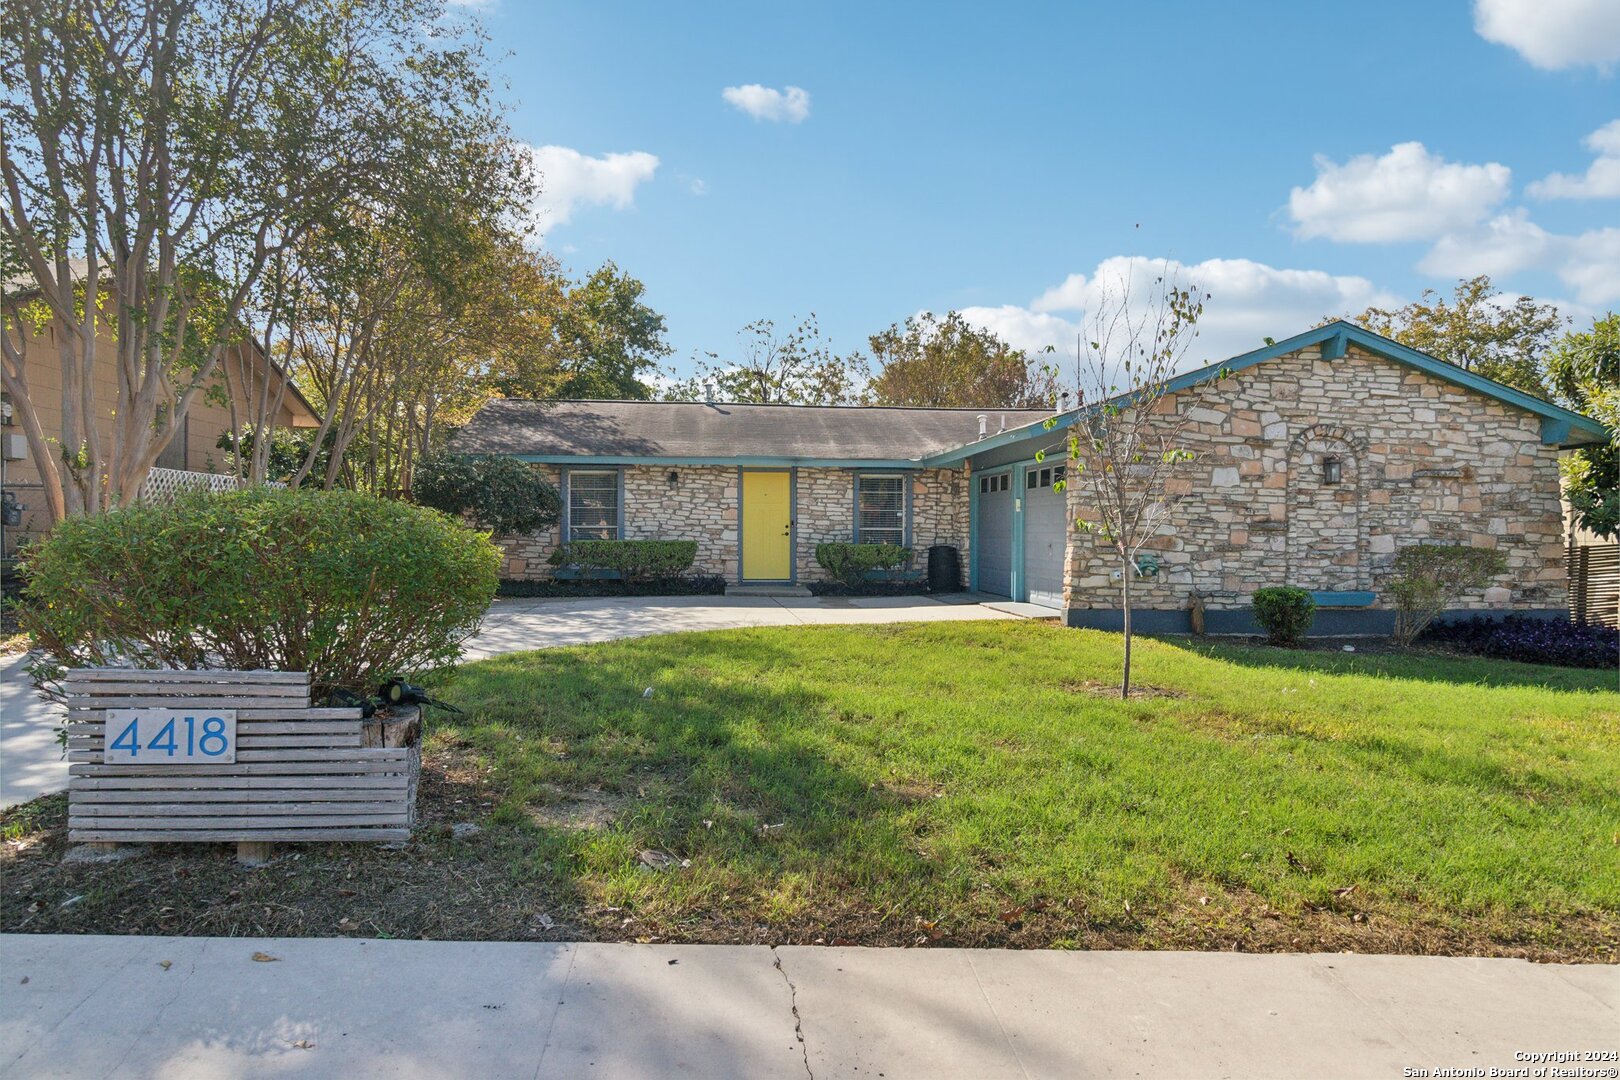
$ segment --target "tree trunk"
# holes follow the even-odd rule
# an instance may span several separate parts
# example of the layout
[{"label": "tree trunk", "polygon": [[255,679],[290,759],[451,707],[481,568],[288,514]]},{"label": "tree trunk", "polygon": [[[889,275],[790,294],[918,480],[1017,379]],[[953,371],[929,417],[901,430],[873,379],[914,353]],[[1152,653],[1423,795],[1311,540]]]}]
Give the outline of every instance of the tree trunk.
[{"label": "tree trunk", "polygon": [[1122,585],[1121,589],[1123,625],[1123,661],[1121,691],[1121,699],[1128,699],[1131,681],[1132,641],[1131,584],[1133,566],[1129,554],[1122,552]]}]

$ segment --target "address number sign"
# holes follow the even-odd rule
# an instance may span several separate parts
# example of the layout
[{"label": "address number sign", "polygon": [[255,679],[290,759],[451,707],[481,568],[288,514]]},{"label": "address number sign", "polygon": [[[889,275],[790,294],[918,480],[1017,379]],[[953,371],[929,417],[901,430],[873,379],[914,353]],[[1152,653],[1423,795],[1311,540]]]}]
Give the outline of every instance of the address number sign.
[{"label": "address number sign", "polygon": [[190,711],[135,709],[108,710],[103,761],[107,764],[163,764],[236,763],[236,710]]}]

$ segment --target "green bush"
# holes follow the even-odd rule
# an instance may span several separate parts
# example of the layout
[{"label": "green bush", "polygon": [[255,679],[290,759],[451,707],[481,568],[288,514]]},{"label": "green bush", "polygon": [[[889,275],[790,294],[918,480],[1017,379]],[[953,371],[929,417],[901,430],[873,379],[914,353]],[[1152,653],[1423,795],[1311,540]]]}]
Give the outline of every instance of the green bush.
[{"label": "green bush", "polygon": [[862,544],[825,542],[817,544],[815,554],[817,562],[837,580],[853,589],[861,586],[871,571],[901,569],[909,566],[912,556],[911,549],[900,545],[884,544]]},{"label": "green bush", "polygon": [[419,504],[454,515],[463,516],[498,535],[527,535],[555,525],[560,519],[561,505],[558,490],[535,468],[507,455],[472,455],[438,454],[423,458],[414,469],[410,496]]},{"label": "green bush", "polygon": [[695,562],[697,545],[695,541],[641,540],[588,540],[566,543],[554,550],[549,560],[552,565],[571,567],[584,571],[602,571],[617,572],[625,585],[678,577]]},{"label": "green bush", "polygon": [[170,503],[147,504],[62,522],[27,552],[28,585],[18,616],[47,653],[36,674],[46,685],[64,668],[121,662],[147,667],[308,670],[318,696],[340,687],[368,692],[387,677],[428,675],[457,661],[462,640],[476,630],[496,588],[501,553],[487,538],[439,512],[352,492],[256,488],[220,494],[190,493]]},{"label": "green bush", "polygon": [[1256,590],[1251,599],[1251,606],[1255,619],[1267,633],[1270,643],[1278,645],[1297,645],[1303,641],[1313,621],[1316,605],[1310,591],[1295,587],[1269,587]]},{"label": "green bush", "polygon": [[1396,603],[1397,614],[1394,638],[1398,644],[1409,645],[1464,593],[1484,586],[1506,570],[1506,558],[1497,550],[1459,545],[1417,544],[1400,550],[1395,557],[1388,585]]}]

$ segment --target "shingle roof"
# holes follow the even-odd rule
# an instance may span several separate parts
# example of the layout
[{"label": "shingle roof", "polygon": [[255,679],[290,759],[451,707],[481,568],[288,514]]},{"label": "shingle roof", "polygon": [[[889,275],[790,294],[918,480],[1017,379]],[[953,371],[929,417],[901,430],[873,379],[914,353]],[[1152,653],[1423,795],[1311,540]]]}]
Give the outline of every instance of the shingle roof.
[{"label": "shingle roof", "polygon": [[679,461],[748,459],[882,461],[910,461],[976,441],[978,434],[977,414],[987,414],[989,432],[1025,424],[1050,414],[1041,410],[891,408],[626,401],[573,401],[545,402],[497,399],[486,404],[454,438],[455,449],[467,453],[498,453],[547,458],[657,458]]}]

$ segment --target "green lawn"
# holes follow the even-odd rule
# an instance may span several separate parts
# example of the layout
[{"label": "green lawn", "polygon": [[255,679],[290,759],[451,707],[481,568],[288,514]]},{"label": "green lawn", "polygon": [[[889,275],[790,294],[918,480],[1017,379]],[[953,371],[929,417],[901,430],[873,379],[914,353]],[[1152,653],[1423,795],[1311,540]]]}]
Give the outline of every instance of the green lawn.
[{"label": "green lawn", "polygon": [[[1614,674],[1484,661],[1141,642],[1137,680],[1165,694],[1123,702],[1096,692],[1117,676],[1118,637],[1033,623],[983,623],[744,630],[662,637],[499,658],[469,666],[441,690],[468,715],[433,723],[428,756],[491,804],[483,820],[522,876],[573,910],[592,934],[686,939],[1245,947],[1372,947],[1403,951],[1513,951],[1524,945],[1567,956],[1614,958],[1620,926],[1620,704]],[[653,873],[641,867],[640,851],[665,852],[685,864]]]}]

